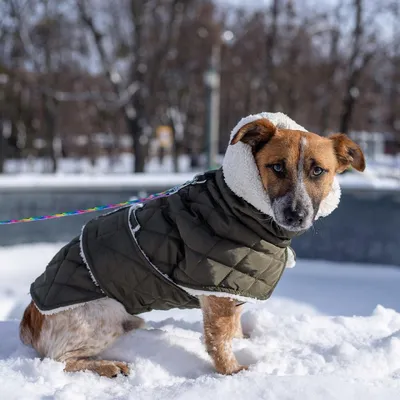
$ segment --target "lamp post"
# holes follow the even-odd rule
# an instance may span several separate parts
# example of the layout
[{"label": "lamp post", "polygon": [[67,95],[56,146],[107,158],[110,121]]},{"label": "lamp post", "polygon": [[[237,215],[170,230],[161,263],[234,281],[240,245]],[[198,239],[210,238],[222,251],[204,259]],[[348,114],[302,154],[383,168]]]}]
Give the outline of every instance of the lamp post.
[{"label": "lamp post", "polygon": [[210,170],[216,167],[217,163],[217,157],[219,150],[219,131],[220,109],[220,98],[221,50],[222,44],[229,44],[234,38],[234,34],[230,31],[226,31],[222,33],[218,42],[213,45],[208,69],[204,75],[204,82],[207,88],[206,95],[206,136],[207,144],[206,149],[207,169]]}]

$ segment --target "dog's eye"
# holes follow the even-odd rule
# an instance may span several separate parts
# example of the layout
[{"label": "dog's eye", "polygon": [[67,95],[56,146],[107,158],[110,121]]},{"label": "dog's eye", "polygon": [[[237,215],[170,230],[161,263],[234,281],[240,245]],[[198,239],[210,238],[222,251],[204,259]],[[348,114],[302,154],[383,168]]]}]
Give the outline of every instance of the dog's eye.
[{"label": "dog's eye", "polygon": [[326,171],[322,168],[317,166],[316,168],[315,166],[312,172],[312,175],[316,177],[321,175]]},{"label": "dog's eye", "polygon": [[283,171],[283,165],[278,163],[277,164],[273,164],[272,167],[272,168],[275,172],[279,173]]}]

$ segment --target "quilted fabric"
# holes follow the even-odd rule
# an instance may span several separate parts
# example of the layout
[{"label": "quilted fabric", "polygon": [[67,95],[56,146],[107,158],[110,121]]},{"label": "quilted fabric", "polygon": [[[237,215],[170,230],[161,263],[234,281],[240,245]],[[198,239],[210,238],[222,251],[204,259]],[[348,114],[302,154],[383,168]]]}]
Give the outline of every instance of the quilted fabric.
[{"label": "quilted fabric", "polygon": [[193,294],[200,294],[201,291],[231,294],[243,297],[264,300],[270,297],[284,270],[286,259],[286,249],[295,233],[283,230],[269,217],[261,213],[245,201],[236,196],[225,183],[221,169],[197,177],[197,182],[180,189],[178,193],[168,197],[154,200],[137,209],[133,216],[133,224],[141,228],[136,232],[137,241],[153,265],[177,284]]},{"label": "quilted fabric", "polygon": [[[196,180],[165,197],[152,200],[137,208],[124,208],[90,221],[84,228],[81,237],[81,244],[77,238],[59,252],[47,268],[45,273],[35,281],[31,288],[32,297],[40,310],[56,310],[80,303],[96,299],[106,295],[121,302],[129,313],[137,314],[155,309],[162,310],[173,308],[199,308],[198,295],[205,292],[216,295],[227,295],[238,298],[265,300],[270,297],[285,268],[287,249],[293,236],[300,234],[282,230],[274,221],[234,194],[225,183],[221,169],[197,177]],[[79,256],[79,248],[83,256]]]},{"label": "quilted fabric", "polygon": [[149,262],[147,258],[136,244],[129,219],[131,214],[131,208],[125,208],[111,214],[91,221],[85,226],[82,236],[82,248],[87,262],[97,282],[107,295],[121,302],[129,313],[136,314],[153,310],[167,310],[173,308],[199,308],[199,300],[179,287],[167,277],[158,272]]},{"label": "quilted fabric", "polygon": [[49,311],[80,304],[93,300],[101,298],[105,296],[100,287],[96,286],[90,276],[87,268],[80,255],[80,248],[79,237],[76,237],[59,251],[49,263],[44,273],[35,280],[31,287],[31,295],[34,302],[41,311]]}]

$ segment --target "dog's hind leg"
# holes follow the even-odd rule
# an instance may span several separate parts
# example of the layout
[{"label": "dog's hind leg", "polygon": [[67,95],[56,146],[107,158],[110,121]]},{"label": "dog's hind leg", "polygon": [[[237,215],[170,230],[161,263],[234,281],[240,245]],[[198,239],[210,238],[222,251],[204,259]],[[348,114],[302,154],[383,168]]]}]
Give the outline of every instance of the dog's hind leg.
[{"label": "dog's hind leg", "polygon": [[95,360],[88,358],[81,358],[77,355],[79,355],[79,350],[75,358],[73,353],[66,361],[64,371],[67,372],[90,371],[95,372],[101,376],[105,376],[111,378],[115,377],[121,373],[127,376],[130,372],[128,365],[126,363],[122,362],[103,360]]},{"label": "dog's hind leg", "polygon": [[126,363],[115,361],[92,359],[108,347],[119,337],[125,333],[143,326],[143,319],[130,315],[120,303],[112,299],[104,298],[75,308],[48,315],[42,315],[32,303],[26,309],[20,328],[20,335],[23,342],[35,348],[42,357],[48,357],[58,361],[65,362],[65,371],[70,372],[89,370],[108,377],[113,377],[120,373],[129,374],[129,368]]}]

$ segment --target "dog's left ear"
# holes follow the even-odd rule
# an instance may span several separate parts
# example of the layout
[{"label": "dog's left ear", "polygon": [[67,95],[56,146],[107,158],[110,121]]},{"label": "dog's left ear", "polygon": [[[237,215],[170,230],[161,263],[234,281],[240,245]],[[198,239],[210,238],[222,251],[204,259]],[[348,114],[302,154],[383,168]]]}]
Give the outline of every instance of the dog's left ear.
[{"label": "dog's left ear", "polygon": [[248,144],[254,148],[259,144],[268,142],[276,132],[276,128],[274,124],[267,119],[266,118],[262,118],[249,123],[240,128],[231,141],[231,146],[241,141],[244,143]]},{"label": "dog's left ear", "polygon": [[356,170],[360,171],[364,171],[366,165],[364,155],[359,145],[358,145],[346,136],[345,134],[337,133],[328,137],[333,143],[334,148],[338,162],[338,167],[337,172],[341,173],[351,166],[353,166]]}]

